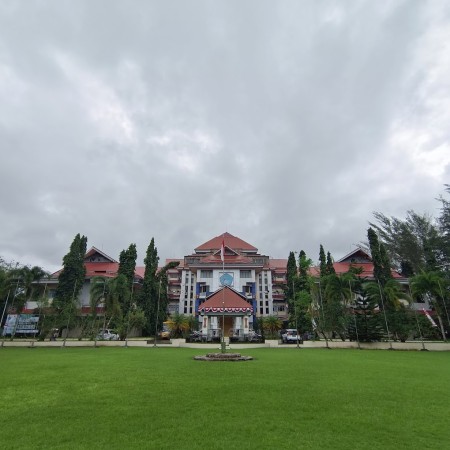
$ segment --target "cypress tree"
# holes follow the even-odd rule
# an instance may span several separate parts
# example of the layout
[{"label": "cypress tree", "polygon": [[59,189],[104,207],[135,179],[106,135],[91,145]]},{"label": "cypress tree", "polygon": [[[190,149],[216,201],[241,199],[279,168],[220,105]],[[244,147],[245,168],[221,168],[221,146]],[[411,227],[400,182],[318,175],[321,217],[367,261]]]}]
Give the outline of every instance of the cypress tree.
[{"label": "cypress tree", "polygon": [[297,276],[297,265],[295,256],[294,252],[290,251],[287,264],[287,296],[288,298],[292,298],[293,294],[292,289],[292,285],[295,280]]},{"label": "cypress tree", "polygon": [[320,264],[320,277],[324,277],[327,273],[327,266],[325,252],[322,244],[320,244],[319,258]]},{"label": "cypress tree", "polygon": [[131,291],[134,279],[136,264],[137,255],[136,244],[132,243],[127,250],[122,250],[119,257],[119,264],[118,275],[123,275],[126,277],[127,281],[130,291]]},{"label": "cypress tree", "polygon": [[330,275],[331,274],[335,274],[336,272],[333,265],[333,261],[330,253],[328,250],[327,254],[326,267],[326,274]]},{"label": "cypress tree", "polygon": [[371,254],[374,267],[374,276],[377,281],[384,287],[387,281],[392,277],[391,273],[390,262],[384,245],[380,242],[376,233],[372,228],[368,228],[368,237]]},{"label": "cypress tree", "polygon": [[144,278],[143,285],[138,297],[138,303],[144,312],[146,322],[143,328],[143,332],[148,335],[152,335],[154,333],[156,324],[156,315],[158,298],[162,290],[166,288],[165,286],[161,286],[157,277],[158,264],[159,260],[157,249],[154,242],[154,238],[153,237],[147,249],[146,256],[144,260],[145,266]]},{"label": "cypress tree", "polygon": [[77,298],[83,286],[85,278],[85,273],[84,258],[86,253],[87,237],[77,234],[74,239],[67,254],[63,258],[63,268],[58,279],[58,284],[53,303],[54,307],[60,311],[69,305],[71,305],[72,300]]},{"label": "cypress tree", "polygon": [[299,271],[298,284],[299,290],[303,290],[309,292],[310,292],[309,278],[309,270],[312,264],[312,259],[308,258],[305,252],[302,249],[299,254]]}]

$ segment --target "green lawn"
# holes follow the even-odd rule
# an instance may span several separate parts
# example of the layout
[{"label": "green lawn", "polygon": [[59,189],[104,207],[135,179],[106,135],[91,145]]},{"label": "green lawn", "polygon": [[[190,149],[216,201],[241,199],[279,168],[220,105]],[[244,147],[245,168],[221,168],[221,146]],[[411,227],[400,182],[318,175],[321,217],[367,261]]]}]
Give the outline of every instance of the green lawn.
[{"label": "green lawn", "polygon": [[0,436],[4,449],[46,449],[205,449],[437,449],[448,448],[450,441],[450,354],[442,352],[419,352],[306,349],[248,349],[241,352],[254,356],[255,360],[247,362],[209,362],[193,361],[192,356],[207,353],[198,349],[126,348],[45,348],[25,349],[3,348],[0,352],[0,397],[2,404]]}]

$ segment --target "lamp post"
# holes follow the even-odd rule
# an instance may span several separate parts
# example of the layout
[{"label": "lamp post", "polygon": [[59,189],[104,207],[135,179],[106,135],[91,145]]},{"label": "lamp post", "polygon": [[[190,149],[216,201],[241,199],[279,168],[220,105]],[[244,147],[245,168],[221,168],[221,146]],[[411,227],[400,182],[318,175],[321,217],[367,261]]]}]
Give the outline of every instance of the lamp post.
[{"label": "lamp post", "polygon": [[296,302],[295,283],[293,278],[292,283],[293,292],[294,310],[295,317],[296,333],[296,345],[298,349],[300,348],[299,345],[299,341],[298,324],[297,307]]},{"label": "lamp post", "polygon": [[160,302],[161,286],[161,279],[160,277],[159,284],[158,297],[156,315],[155,330],[154,345],[152,346],[156,347],[157,331],[158,327],[159,313]]}]

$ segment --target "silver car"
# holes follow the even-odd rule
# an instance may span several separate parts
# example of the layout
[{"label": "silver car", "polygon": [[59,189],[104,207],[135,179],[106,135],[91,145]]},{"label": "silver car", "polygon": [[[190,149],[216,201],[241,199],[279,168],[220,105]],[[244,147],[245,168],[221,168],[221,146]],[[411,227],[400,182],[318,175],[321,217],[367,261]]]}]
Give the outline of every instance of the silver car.
[{"label": "silver car", "polygon": [[111,340],[109,341],[115,340],[119,340],[119,334],[118,334],[111,330],[107,329],[100,331],[97,336],[97,340]]}]

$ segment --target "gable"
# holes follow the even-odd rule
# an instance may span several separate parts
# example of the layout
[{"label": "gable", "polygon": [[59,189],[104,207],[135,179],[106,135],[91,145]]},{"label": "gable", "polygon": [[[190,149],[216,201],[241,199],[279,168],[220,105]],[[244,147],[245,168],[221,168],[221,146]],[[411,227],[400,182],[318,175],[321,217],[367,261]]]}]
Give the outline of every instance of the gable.
[{"label": "gable", "polygon": [[367,252],[360,248],[356,249],[345,256],[338,261],[340,263],[372,263],[372,260],[370,256]]},{"label": "gable", "polygon": [[105,262],[113,263],[117,263],[117,261],[112,258],[95,247],[93,247],[85,254],[84,261],[86,263],[107,263]]},{"label": "gable", "polygon": [[230,234],[231,233],[226,232],[202,244],[193,250],[197,253],[201,253],[211,251],[215,251],[220,250],[223,241],[225,246],[235,251],[239,251],[255,253],[258,249],[249,244],[241,239]]},{"label": "gable", "polygon": [[253,307],[242,295],[233,289],[227,286],[225,286],[210,295],[205,302],[200,305],[198,310],[206,312],[215,312],[219,311],[234,312],[253,312]]}]

